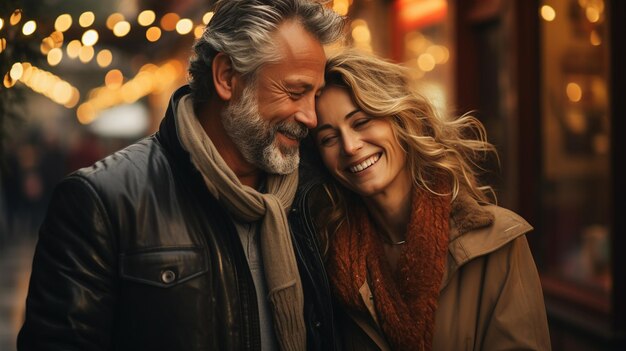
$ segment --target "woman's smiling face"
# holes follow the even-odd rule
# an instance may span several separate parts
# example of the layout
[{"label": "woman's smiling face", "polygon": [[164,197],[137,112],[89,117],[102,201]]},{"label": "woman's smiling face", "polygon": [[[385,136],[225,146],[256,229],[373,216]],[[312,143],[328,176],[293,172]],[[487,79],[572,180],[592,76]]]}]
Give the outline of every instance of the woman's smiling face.
[{"label": "woman's smiling face", "polygon": [[403,189],[410,188],[411,177],[406,166],[407,162],[406,155],[393,132],[391,123],[387,119],[371,117],[361,110],[354,102],[349,92],[346,88],[335,86],[327,86],[316,102],[316,110],[318,118],[318,127],[314,129],[314,138],[322,159],[325,165],[333,176],[343,185],[363,197],[370,197],[383,193],[394,193],[394,189]]}]

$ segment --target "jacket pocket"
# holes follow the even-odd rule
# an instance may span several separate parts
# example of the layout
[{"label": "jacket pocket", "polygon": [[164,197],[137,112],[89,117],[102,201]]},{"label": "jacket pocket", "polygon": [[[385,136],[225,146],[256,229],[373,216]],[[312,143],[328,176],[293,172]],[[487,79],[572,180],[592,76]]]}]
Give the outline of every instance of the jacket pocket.
[{"label": "jacket pocket", "polygon": [[208,271],[208,263],[202,249],[195,247],[161,248],[124,253],[120,255],[120,276],[126,280],[148,284],[153,286],[165,288],[172,287],[201,275]]}]

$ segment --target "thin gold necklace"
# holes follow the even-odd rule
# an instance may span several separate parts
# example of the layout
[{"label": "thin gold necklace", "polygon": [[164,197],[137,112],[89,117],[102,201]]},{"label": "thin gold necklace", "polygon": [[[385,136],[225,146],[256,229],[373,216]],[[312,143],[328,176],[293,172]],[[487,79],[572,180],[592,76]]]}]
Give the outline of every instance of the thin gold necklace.
[{"label": "thin gold necklace", "polygon": [[402,245],[406,243],[406,239],[404,240],[397,241],[393,241],[388,237],[384,235],[381,234],[380,236],[386,244],[397,246],[398,245]]}]

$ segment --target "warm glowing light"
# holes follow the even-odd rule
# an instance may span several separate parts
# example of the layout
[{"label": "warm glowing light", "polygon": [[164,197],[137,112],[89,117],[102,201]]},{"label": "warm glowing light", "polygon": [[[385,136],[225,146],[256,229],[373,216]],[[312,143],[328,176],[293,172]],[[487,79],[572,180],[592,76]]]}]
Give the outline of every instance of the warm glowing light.
[{"label": "warm glowing light", "polygon": [[22,29],[22,33],[27,36],[33,34],[35,31],[37,27],[37,25],[35,21],[33,20],[29,20],[24,24]]},{"label": "warm glowing light", "polygon": [[55,66],[59,64],[62,60],[63,54],[62,50],[59,48],[53,48],[48,52],[47,57],[48,64],[51,66]]},{"label": "warm glowing light", "polygon": [[146,32],[146,37],[148,41],[153,42],[157,41],[161,36],[161,29],[158,27],[155,26],[148,28]]},{"label": "warm glowing light", "polygon": [[428,53],[424,53],[419,56],[417,60],[417,64],[420,69],[425,72],[428,72],[433,70],[436,64],[436,60],[435,59],[432,55]]},{"label": "warm glowing light", "polygon": [[72,17],[68,14],[63,14],[59,16],[56,18],[54,26],[56,30],[56,31],[63,32],[67,31],[70,27],[72,23]]},{"label": "warm glowing light", "polygon": [[108,29],[113,30],[115,26],[118,22],[122,21],[125,19],[123,15],[119,13],[114,13],[109,16],[108,17],[106,21],[106,25]]},{"label": "warm glowing light", "polygon": [[48,37],[47,37],[43,39],[40,45],[40,50],[42,54],[47,55],[49,51],[53,48],[54,48],[54,42],[52,38]]},{"label": "warm glowing light", "polygon": [[550,22],[554,20],[556,16],[556,11],[552,7],[548,5],[545,5],[541,7],[540,12],[541,17],[546,21]]},{"label": "warm glowing light", "polygon": [[348,0],[334,0],[333,5],[333,10],[338,14],[342,16],[346,16],[349,10],[349,4]]},{"label": "warm glowing light", "polygon": [[600,12],[596,7],[590,6],[586,8],[585,13],[585,14],[587,18],[591,23],[595,23],[599,21],[600,19]]},{"label": "warm glowing light", "polygon": [[89,11],[82,13],[79,18],[79,25],[84,28],[91,26],[94,22],[95,20],[95,16],[93,12]]},{"label": "warm glowing light", "polygon": [[[33,66],[27,62],[22,63],[23,69],[23,74],[20,80],[28,87],[34,91],[47,97],[56,103],[63,105],[69,108],[73,108],[77,104],[80,97],[78,90],[67,82],[55,75],[51,73]],[[5,78],[5,85],[10,84],[16,84],[8,74]],[[61,50],[59,47],[54,49]]]},{"label": "warm glowing light", "polygon": [[155,21],[156,17],[155,12],[151,10],[144,10],[139,14],[137,19],[138,23],[142,26],[148,26],[152,24]]},{"label": "warm glowing light", "polygon": [[581,87],[577,83],[571,82],[567,84],[566,89],[566,94],[570,101],[575,102],[579,102],[582,98],[582,91]]},{"label": "warm glowing light", "polygon": [[592,30],[590,34],[590,43],[594,46],[599,46],[602,44],[602,40],[600,36],[596,30]]},{"label": "warm glowing light", "polygon": [[448,1],[442,0],[430,0],[426,1],[408,0],[400,0],[394,1],[395,5],[395,9],[398,13],[398,25],[406,29],[426,27],[444,21],[448,12]]},{"label": "warm glowing light", "polygon": [[0,38],[0,53],[6,49],[6,39],[4,38]]},{"label": "warm glowing light", "polygon": [[78,54],[79,59],[81,62],[86,63],[90,61],[94,56],[94,51],[93,47],[89,46],[82,46],[79,51],[79,56]]},{"label": "warm glowing light", "polygon": [[55,48],[59,48],[63,45],[64,37],[63,33],[59,31],[55,31],[51,33],[49,37],[53,42],[53,47]]},{"label": "warm glowing light", "polygon": [[108,66],[111,64],[112,60],[112,52],[107,49],[102,49],[98,54],[96,58],[98,65],[103,68]]},{"label": "warm glowing light", "polygon": [[205,27],[203,26],[205,25],[197,25],[194,30],[194,37],[197,39],[201,38],[204,32]]},{"label": "warm glowing light", "polygon": [[180,18],[178,14],[174,13],[167,13],[162,17],[160,22],[161,26],[162,29],[166,31],[171,31],[175,30],[177,24]]},{"label": "warm glowing light", "polygon": [[114,35],[118,37],[122,37],[128,34],[131,28],[130,23],[122,20],[115,24],[113,31]]},{"label": "warm glowing light", "polygon": [[447,62],[449,58],[449,51],[445,46],[437,45],[432,45],[425,51],[434,57],[436,64],[443,64]]},{"label": "warm glowing light", "polygon": [[72,87],[72,90],[70,98],[68,102],[66,102],[64,106],[68,108],[72,108],[75,107],[78,103],[80,99],[80,94],[78,90],[74,87]]},{"label": "warm glowing light", "polygon": [[22,17],[22,10],[18,9],[11,14],[9,21],[10,24],[14,26],[15,25],[20,22],[20,21]]},{"label": "warm glowing light", "polygon": [[13,64],[11,69],[9,72],[10,78],[13,80],[19,80],[22,76],[24,71],[23,68],[22,64],[19,62]]},{"label": "warm glowing light", "polygon": [[77,112],[77,117],[78,121],[82,124],[88,124],[92,122],[95,118],[96,116],[95,110],[91,104],[87,103],[82,103],[78,108],[76,114]]},{"label": "warm glowing light", "polygon": [[203,15],[202,21],[206,26],[209,23],[214,14],[213,12],[208,12]]},{"label": "warm glowing light", "polygon": [[0,31],[3,27],[4,25],[4,21],[1,17],[0,19]]},{"label": "warm glowing light", "polygon": [[190,33],[193,28],[193,22],[189,19],[185,18],[179,20],[176,25],[176,30],[179,34],[184,35]]},{"label": "warm glowing light", "polygon": [[109,71],[105,76],[105,86],[110,89],[115,89],[120,88],[122,84],[124,79],[123,75],[121,71],[117,69],[116,69]]},{"label": "warm glowing light", "polygon": [[22,76],[20,79],[24,82],[28,81],[32,75],[33,69],[32,65],[30,63],[26,62],[24,62],[23,64],[22,62],[23,72]]},{"label": "warm glowing light", "polygon": [[371,34],[369,28],[365,25],[360,25],[353,28],[352,32],[352,36],[355,42],[362,43],[369,43],[371,40]]},{"label": "warm glowing light", "polygon": [[52,100],[59,104],[65,104],[71,99],[72,95],[72,86],[65,81],[60,80],[54,84],[52,91]]},{"label": "warm glowing light", "polygon": [[71,40],[73,41],[69,42],[66,49],[68,57],[72,58],[76,58],[79,56],[80,50],[82,46],[81,42],[78,40]]},{"label": "warm glowing light", "polygon": [[6,88],[10,88],[14,86],[16,82],[15,80],[11,79],[11,78],[8,72],[4,75],[3,83]]},{"label": "warm glowing light", "polygon": [[83,45],[88,46],[92,46],[96,44],[99,38],[98,32],[94,29],[90,29],[90,30],[85,31],[83,35],[81,40]]}]

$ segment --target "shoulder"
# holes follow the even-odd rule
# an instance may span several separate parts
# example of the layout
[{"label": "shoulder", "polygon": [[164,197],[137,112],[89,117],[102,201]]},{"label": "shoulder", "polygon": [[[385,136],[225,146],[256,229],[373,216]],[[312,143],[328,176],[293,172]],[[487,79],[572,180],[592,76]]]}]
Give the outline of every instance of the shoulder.
[{"label": "shoulder", "polygon": [[487,205],[480,208],[493,216],[493,221],[487,226],[472,229],[451,239],[449,246],[450,252],[457,262],[460,265],[474,258],[489,254],[503,248],[516,239],[531,231],[533,228],[526,220],[511,210],[501,207],[493,205]]},{"label": "shoulder", "polygon": [[79,188],[88,189],[91,194],[106,203],[108,199],[114,202],[122,198],[130,198],[141,195],[146,189],[163,187],[165,191],[171,179],[171,166],[166,152],[154,136],[149,136],[96,162],[92,165],[75,171],[69,175],[59,184],[58,188],[71,191]]}]

